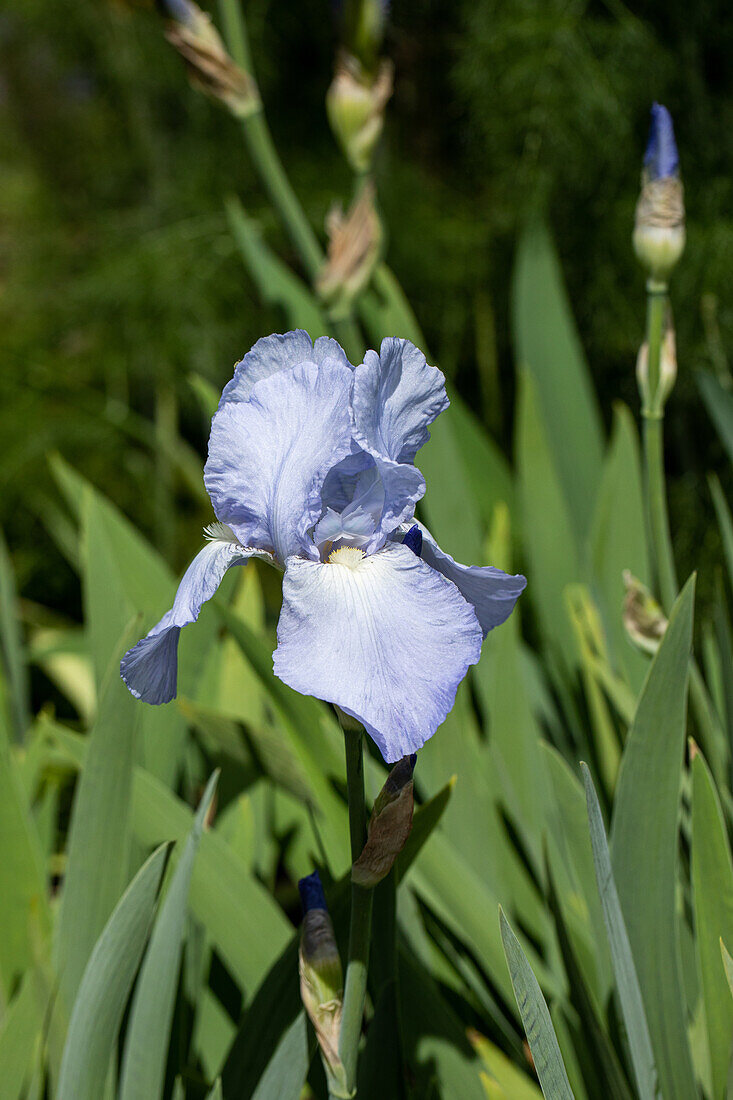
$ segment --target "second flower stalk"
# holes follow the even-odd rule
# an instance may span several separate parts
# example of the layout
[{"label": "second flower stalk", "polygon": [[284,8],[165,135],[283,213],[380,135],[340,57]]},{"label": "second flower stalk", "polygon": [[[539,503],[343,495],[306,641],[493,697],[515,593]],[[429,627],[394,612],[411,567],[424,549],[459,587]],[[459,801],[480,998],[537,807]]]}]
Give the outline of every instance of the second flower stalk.
[{"label": "second flower stalk", "polygon": [[410,833],[413,810],[413,774],[416,756],[405,757],[394,766],[377,798],[367,825],[363,761],[363,729],[355,722],[341,715],[344,730],[352,864],[349,939],[345,981],[341,989],[342,966],[318,871],[299,882],[304,912],[300,951],[301,997],[317,1036],[332,1099],[344,1100],[356,1096],[358,1054],[367,992],[373,887],[389,874]]}]

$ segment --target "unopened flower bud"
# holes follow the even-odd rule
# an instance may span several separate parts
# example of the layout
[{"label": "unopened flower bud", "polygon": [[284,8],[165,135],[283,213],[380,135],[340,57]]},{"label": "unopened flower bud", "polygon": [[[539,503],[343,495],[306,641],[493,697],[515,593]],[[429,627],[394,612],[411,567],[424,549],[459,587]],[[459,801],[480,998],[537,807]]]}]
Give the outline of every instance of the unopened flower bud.
[{"label": "unopened flower bud", "polygon": [[357,172],[362,173],[369,169],[375,148],[383,127],[384,110],[392,92],[392,64],[386,60],[381,63],[375,77],[369,77],[354,54],[342,53],[338,58],[335,74],[326,98],[327,113],[332,130],[351,166]]},{"label": "unopened flower bud", "polygon": [[163,15],[178,23],[193,29],[204,14],[192,0],[158,0],[158,8]]},{"label": "unopened flower bud", "polygon": [[338,1078],[343,1077],[343,1067],[338,1056],[338,1049],[342,1010],[343,982],[342,966],[322,885],[317,871],[299,881],[299,889],[304,912],[299,953],[299,967],[301,999],[315,1030],[322,1053],[330,1072]]},{"label": "unopened flower bud", "polygon": [[626,569],[623,576],[626,591],[623,609],[623,622],[630,640],[640,649],[651,654],[655,653],[667,628],[668,621],[660,606],[647,587]]},{"label": "unopened flower bud", "polygon": [[355,884],[366,887],[373,887],[389,873],[397,857],[404,847],[412,827],[414,799],[413,794],[413,773],[417,756],[413,754],[403,758],[394,766],[376,800],[368,826],[368,839],[361,854],[352,867],[352,880]]},{"label": "unopened flower bud", "polygon": [[260,108],[261,104],[257,87],[253,78],[246,72],[237,66],[228,53],[209,15],[203,11],[191,0],[161,0],[164,11],[170,16],[171,21],[166,31],[166,37],[182,56],[186,64],[190,81],[193,86],[223,103],[236,117],[245,117]]},{"label": "unopened flower bud", "polygon": [[382,239],[382,230],[374,202],[374,186],[367,182],[346,215],[341,207],[333,207],[327,219],[327,229],[329,237],[328,258],[317,280],[317,290],[324,301],[330,306],[332,318],[348,315],[351,305],[368,283],[379,257]]},{"label": "unopened flower bud", "polygon": [[639,350],[636,366],[637,380],[644,410],[656,409],[662,411],[677,379],[677,363],[675,330],[669,317],[660,348],[659,382],[656,396],[650,393],[648,363],[649,353],[648,342],[644,341]]},{"label": "unopened flower bud", "polygon": [[652,108],[649,140],[644,159],[641,194],[637,203],[633,241],[636,254],[653,281],[665,283],[682,253],[685,243],[685,219],[683,186],[679,177],[679,163],[671,116],[665,107],[655,103]]}]

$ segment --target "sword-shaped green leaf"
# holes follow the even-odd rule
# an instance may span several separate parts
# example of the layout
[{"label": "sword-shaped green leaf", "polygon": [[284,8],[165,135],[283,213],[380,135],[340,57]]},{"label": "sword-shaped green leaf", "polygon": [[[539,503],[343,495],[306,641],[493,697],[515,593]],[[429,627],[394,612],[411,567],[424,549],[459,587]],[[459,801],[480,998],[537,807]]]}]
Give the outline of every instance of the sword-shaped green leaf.
[{"label": "sword-shaped green leaf", "polygon": [[646,678],[621,762],[613,815],[611,851],[614,877],[643,998],[662,1095],[667,1100],[687,1100],[697,1094],[689,1044],[676,915],[677,864],[680,792],[685,735],[688,667],[691,652],[695,578],[689,580],[675,604],[665,634]]},{"label": "sword-shaped green leaf", "polygon": [[164,1083],[166,1062],[183,941],[190,883],[206,817],[214,795],[218,776],[216,771],[210,779],[198,807],[191,830],[155,923],[135,991],[126,1038],[118,1100],[153,1100],[160,1096]]},{"label": "sword-shaped green leaf", "polygon": [[584,779],[592,848],[599,893],[611,954],[614,975],[620,1008],[625,1025],[633,1069],[640,1100],[655,1100],[657,1094],[656,1085],[657,1076],[647,1021],[633,958],[613,876],[607,841],[599,804],[589,770],[585,764],[581,764]]},{"label": "sword-shaped green leaf", "polygon": [[725,1097],[733,1034],[733,1005],[720,957],[720,940],[733,942],[733,864],[723,816],[712,778],[703,757],[698,754],[692,764],[692,873],[697,951],[711,1068],[713,1100],[721,1100]]},{"label": "sword-shaped green leaf", "polygon": [[544,1096],[549,1100],[575,1100],[573,1095],[547,1005],[538,982],[522,949],[501,908],[499,912],[502,941],[516,1000]]},{"label": "sword-shaped green leaf", "polygon": [[575,326],[554,245],[546,226],[536,221],[527,226],[519,241],[512,283],[512,318],[517,367],[530,372],[536,389],[543,423],[552,455],[568,504],[576,537],[581,538],[588,530],[601,471],[603,439],[600,414],[588,367]]},{"label": "sword-shaped green leaf", "polygon": [[168,846],[164,844],[154,852],[135,877],[115,908],[93,950],[81,981],[71,1016],[61,1066],[56,1100],[96,1100],[105,1095],[105,1084],[122,1017],[149,933],[157,895],[165,865]]}]

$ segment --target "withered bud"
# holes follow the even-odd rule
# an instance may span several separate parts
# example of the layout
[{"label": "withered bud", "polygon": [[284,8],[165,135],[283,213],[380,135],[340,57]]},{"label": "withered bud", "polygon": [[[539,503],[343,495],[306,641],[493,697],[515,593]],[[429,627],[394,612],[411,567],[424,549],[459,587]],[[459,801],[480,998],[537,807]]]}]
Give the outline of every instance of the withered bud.
[{"label": "withered bud", "polygon": [[348,313],[351,305],[368,283],[379,257],[383,235],[379,218],[375,206],[375,195],[373,183],[367,182],[345,215],[341,206],[334,206],[329,213],[326,224],[329,240],[327,260],[318,278],[316,286],[320,297],[330,305],[333,317]]},{"label": "withered bud", "polygon": [[370,76],[353,54],[342,52],[337,59],[335,74],[326,98],[326,106],[331,128],[352,168],[359,173],[367,171],[371,164],[373,153],[383,127],[384,109],[392,93],[393,83],[393,66],[388,60],[382,61],[374,77]]},{"label": "withered bud", "polygon": [[668,310],[660,352],[659,381],[656,394],[650,393],[648,366],[649,349],[647,340],[642,344],[637,357],[636,372],[639,389],[645,411],[653,410],[662,411],[673,388],[677,377],[676,337],[670,311]]},{"label": "withered bud", "polygon": [[623,622],[630,640],[640,649],[651,654],[655,653],[666,630],[668,621],[660,606],[647,587],[626,569],[623,576],[626,591],[623,609]]},{"label": "withered bud", "polygon": [[190,0],[166,0],[166,10],[173,17],[166,30],[166,37],[182,56],[186,65],[190,82],[197,89],[220,101],[237,117],[245,117],[260,108],[261,104],[257,87],[253,78],[234,63],[227,51],[219,34],[211,21],[211,17]]},{"label": "withered bud", "polygon": [[352,880],[355,884],[366,887],[373,887],[390,872],[397,857],[404,847],[412,827],[414,801],[413,790],[413,773],[417,757],[413,754],[403,758],[394,766],[376,800],[368,826],[368,839],[361,854],[352,867]]},{"label": "withered bud", "polygon": [[313,1026],[325,1061],[336,1078],[343,1077],[343,1067],[338,1056],[338,1048],[342,1013],[343,979],[342,966],[318,871],[309,876],[300,880],[299,885],[304,912],[299,953],[299,967],[301,999]]}]

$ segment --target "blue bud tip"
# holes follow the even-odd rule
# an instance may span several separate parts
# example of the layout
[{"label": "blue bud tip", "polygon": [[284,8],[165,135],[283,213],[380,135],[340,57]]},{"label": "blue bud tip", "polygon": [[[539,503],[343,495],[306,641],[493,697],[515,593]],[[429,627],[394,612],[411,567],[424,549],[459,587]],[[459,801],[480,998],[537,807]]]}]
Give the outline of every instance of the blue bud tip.
[{"label": "blue bud tip", "polygon": [[191,26],[195,23],[197,12],[195,5],[188,0],[158,0],[158,5],[165,16],[185,26]]},{"label": "blue bud tip", "polygon": [[665,106],[654,102],[651,109],[651,119],[649,137],[644,159],[644,164],[651,180],[655,180],[670,177],[677,174],[679,163],[678,154],[671,115]]},{"label": "blue bud tip", "polygon": [[420,557],[422,548],[423,537],[419,527],[416,523],[409,530],[404,537],[403,542],[410,549],[414,552],[416,556]]},{"label": "blue bud tip", "polygon": [[324,891],[318,871],[314,871],[312,874],[301,879],[298,884],[303,910],[305,914],[314,909],[327,909],[327,905]]}]

